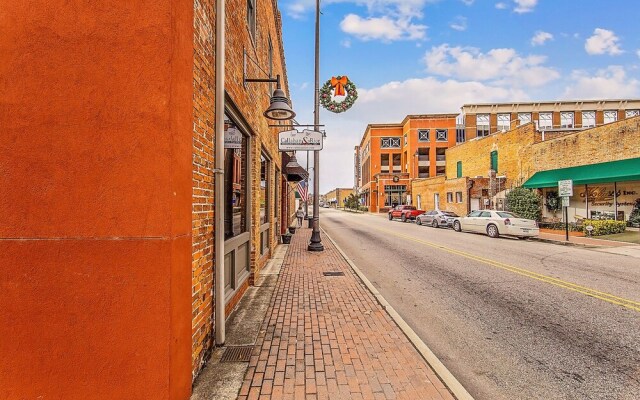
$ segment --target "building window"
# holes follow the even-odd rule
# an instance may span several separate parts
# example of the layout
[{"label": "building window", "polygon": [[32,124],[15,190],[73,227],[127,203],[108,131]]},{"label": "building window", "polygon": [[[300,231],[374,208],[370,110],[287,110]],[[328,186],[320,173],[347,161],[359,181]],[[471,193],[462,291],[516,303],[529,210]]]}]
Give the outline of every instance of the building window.
[{"label": "building window", "polygon": [[462,203],[463,201],[463,199],[462,192],[456,192],[456,202],[458,203]]},{"label": "building window", "polygon": [[629,118],[636,117],[640,115],[640,110],[626,110],[625,114],[625,118]]},{"label": "building window", "polygon": [[381,154],[381,172],[389,172],[390,170],[390,154]]},{"label": "building window", "polygon": [[436,141],[444,142],[448,141],[448,130],[446,129],[437,129],[436,132]]},{"label": "building window", "polygon": [[604,122],[605,124],[615,122],[617,121],[618,113],[617,111],[613,111],[609,110],[611,111],[604,111]]},{"label": "building window", "polygon": [[457,167],[457,178],[461,178],[462,176],[462,161],[458,161],[456,165]]},{"label": "building window", "polygon": [[466,140],[466,132],[464,128],[465,127],[457,127],[456,130],[456,143],[464,143]]},{"label": "building window", "polygon": [[553,124],[552,113],[548,113],[544,112],[546,113],[540,113],[539,116],[539,129],[551,129],[553,128]]},{"label": "building window", "polygon": [[560,114],[561,124],[561,128],[573,128],[574,126],[574,113],[572,112],[561,112]]},{"label": "building window", "polygon": [[261,156],[261,169],[260,192],[260,224],[264,224],[269,222],[270,218],[269,217],[269,199],[270,167],[270,162],[263,153]]},{"label": "building window", "polygon": [[[234,143],[233,147],[225,148],[224,171],[224,193],[225,197],[224,202],[225,209],[224,236],[226,240],[248,231],[247,197],[248,171],[247,163],[248,147],[248,137],[243,133],[240,143]],[[231,131],[238,131],[239,129],[225,114],[225,132],[231,134]]]},{"label": "building window", "polygon": [[476,115],[477,137],[481,137],[488,136],[490,133],[490,125],[489,114],[480,114]]},{"label": "building window", "polygon": [[444,166],[436,166],[436,176],[441,176],[446,175],[446,167]]},{"label": "building window", "polygon": [[595,115],[595,111],[584,111],[586,112],[582,112],[582,127],[584,128],[595,127],[596,125]]},{"label": "building window", "polygon": [[394,153],[396,154],[392,154],[392,171],[395,172],[401,172],[401,154],[399,153]]},{"label": "building window", "polygon": [[396,137],[385,137],[381,138],[381,148],[400,148],[401,146],[400,142],[400,138]]},{"label": "building window", "polygon": [[523,125],[527,124],[531,122],[531,113],[518,113],[518,115],[519,125]]},{"label": "building window", "polygon": [[406,134],[404,134],[404,146],[407,146],[408,144],[408,135]]},{"label": "building window", "polygon": [[423,142],[428,142],[429,140],[430,129],[425,129],[423,130],[418,130],[418,141]]},{"label": "building window", "polygon": [[497,172],[498,170],[498,152],[496,151],[492,151],[490,154],[490,167],[493,171]]},{"label": "building window", "polygon": [[446,193],[447,203],[453,203],[453,192],[448,192]]},{"label": "building window", "polygon": [[498,114],[497,117],[497,127],[499,131],[508,131],[510,128],[510,114]]},{"label": "building window", "polygon": [[252,40],[255,44],[256,28],[256,0],[247,0],[247,23],[249,31],[250,36]]},{"label": "building window", "polygon": [[394,207],[398,205],[402,205],[406,203],[406,185],[384,185],[385,207]]}]

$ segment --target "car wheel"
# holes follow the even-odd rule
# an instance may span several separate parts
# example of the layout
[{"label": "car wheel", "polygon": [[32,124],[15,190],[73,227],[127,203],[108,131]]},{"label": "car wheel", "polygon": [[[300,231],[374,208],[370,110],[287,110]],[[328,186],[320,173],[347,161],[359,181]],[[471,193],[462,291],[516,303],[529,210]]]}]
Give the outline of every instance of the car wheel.
[{"label": "car wheel", "polygon": [[438,228],[438,224],[437,220],[434,219],[431,224],[432,227],[434,228]]},{"label": "car wheel", "polygon": [[401,217],[401,221],[404,222],[408,221],[407,220],[407,218],[405,214],[404,213]]},{"label": "car wheel", "polygon": [[453,229],[457,232],[461,232],[461,226],[459,221],[455,221],[453,225]]},{"label": "car wheel", "polygon": [[499,232],[497,226],[493,224],[489,224],[487,227],[487,232],[488,236],[492,238],[496,238],[499,237]]},{"label": "car wheel", "polygon": [[391,220],[393,219],[393,217],[391,213],[388,214],[388,219]]},{"label": "car wheel", "polygon": [[417,218],[416,219],[416,225],[422,225],[421,219],[419,217]]}]

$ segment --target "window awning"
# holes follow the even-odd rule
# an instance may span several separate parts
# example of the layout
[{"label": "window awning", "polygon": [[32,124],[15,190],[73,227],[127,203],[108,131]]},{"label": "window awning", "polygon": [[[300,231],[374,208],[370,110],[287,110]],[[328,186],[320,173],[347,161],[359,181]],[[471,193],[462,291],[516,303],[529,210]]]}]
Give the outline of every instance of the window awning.
[{"label": "window awning", "polygon": [[621,182],[627,181],[640,180],[640,158],[629,159],[602,163],[537,172],[522,185],[526,188],[536,188],[557,187],[559,180],[573,180],[574,185]]}]

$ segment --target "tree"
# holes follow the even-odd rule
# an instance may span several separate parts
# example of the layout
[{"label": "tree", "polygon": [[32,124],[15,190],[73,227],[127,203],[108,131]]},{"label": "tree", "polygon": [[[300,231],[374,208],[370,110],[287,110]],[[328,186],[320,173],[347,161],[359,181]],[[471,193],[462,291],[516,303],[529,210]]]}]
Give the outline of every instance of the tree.
[{"label": "tree", "polygon": [[359,207],[359,198],[358,196],[354,194],[350,194],[345,200],[345,208],[354,209],[358,209]]},{"label": "tree", "polygon": [[635,200],[635,204],[633,209],[632,210],[629,219],[629,224],[633,226],[636,226],[640,225],[640,198],[639,198]]},{"label": "tree", "polygon": [[540,221],[542,215],[541,210],[542,198],[536,191],[520,187],[518,187],[511,190],[506,196],[506,201],[508,209],[524,218]]}]

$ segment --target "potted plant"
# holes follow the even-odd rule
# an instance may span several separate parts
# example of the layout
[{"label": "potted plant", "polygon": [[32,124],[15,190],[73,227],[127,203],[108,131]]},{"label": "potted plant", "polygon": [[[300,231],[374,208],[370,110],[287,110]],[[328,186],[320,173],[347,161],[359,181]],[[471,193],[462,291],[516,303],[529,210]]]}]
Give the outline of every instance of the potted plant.
[{"label": "potted plant", "polygon": [[289,232],[286,233],[281,235],[282,243],[283,244],[290,244],[292,236]]}]

